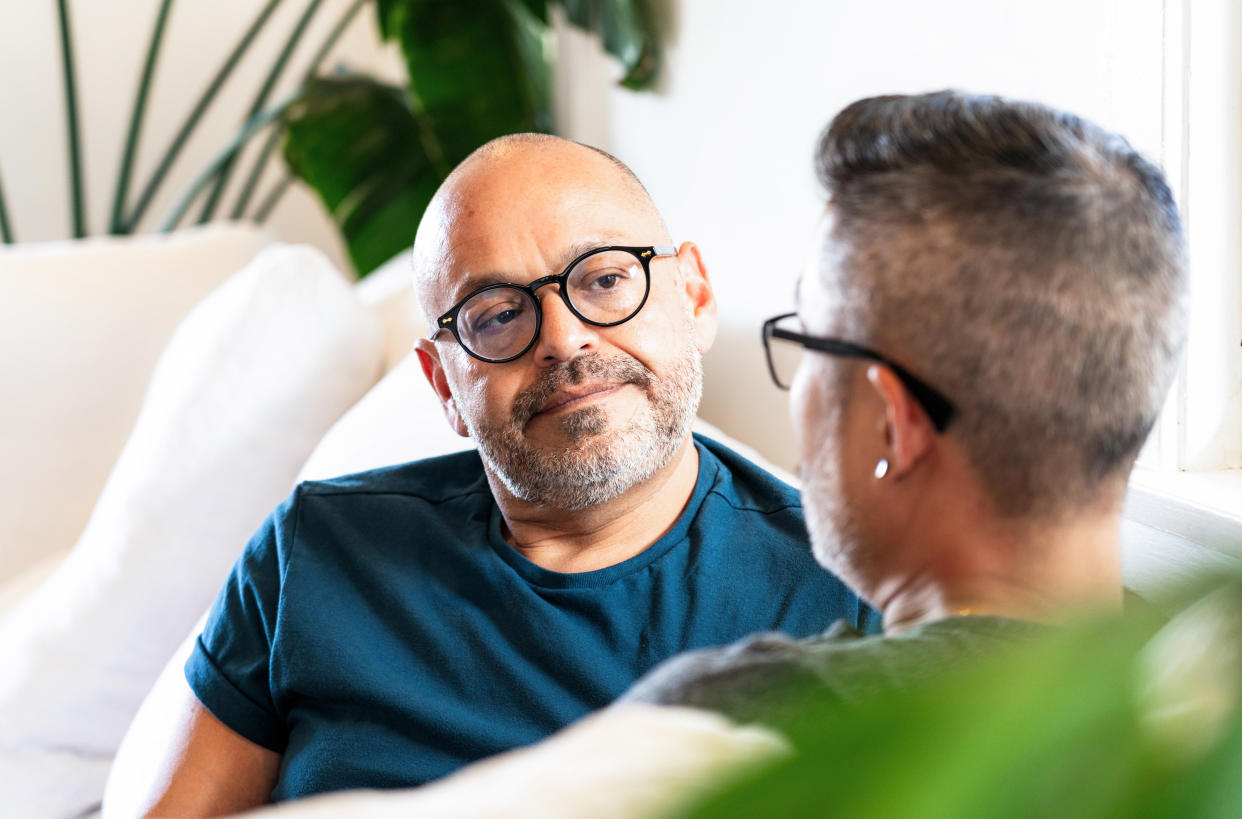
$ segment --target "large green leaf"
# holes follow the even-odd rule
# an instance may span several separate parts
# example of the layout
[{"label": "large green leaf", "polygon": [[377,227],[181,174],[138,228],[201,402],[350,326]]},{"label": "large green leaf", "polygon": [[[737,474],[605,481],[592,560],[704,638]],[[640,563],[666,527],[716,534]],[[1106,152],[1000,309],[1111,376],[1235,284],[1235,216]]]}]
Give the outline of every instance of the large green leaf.
[{"label": "large green leaf", "polygon": [[439,168],[428,157],[407,91],[360,76],[340,76],[313,80],[289,113],[284,155],[291,171],[315,189],[343,234],[358,274],[362,277],[410,245],[424,209],[444,177]]},{"label": "large green leaf", "polygon": [[361,78],[319,80],[309,86],[291,118],[285,152],[291,171],[316,189],[341,228],[360,276],[408,245],[427,201],[448,172],[479,146],[493,138],[515,132],[552,130],[549,5],[561,1],[570,22],[600,35],[607,50],[624,62],[624,84],[638,89],[651,83],[657,61],[654,34],[645,0],[376,0],[377,17],[382,37],[399,42],[410,74],[408,94]]},{"label": "large green leaf", "polygon": [[623,64],[625,71],[619,83],[636,91],[648,88],[654,81],[660,62],[657,34],[648,0],[556,0],[563,8],[570,23],[584,30],[600,35],[605,49]]},{"label": "large green leaf", "polygon": [[522,41],[530,34],[514,11],[517,4],[504,0],[393,0],[384,11],[387,32],[399,40],[408,66],[410,87],[430,154],[445,168],[451,168],[484,142],[503,134],[550,129],[546,67],[532,66]]}]

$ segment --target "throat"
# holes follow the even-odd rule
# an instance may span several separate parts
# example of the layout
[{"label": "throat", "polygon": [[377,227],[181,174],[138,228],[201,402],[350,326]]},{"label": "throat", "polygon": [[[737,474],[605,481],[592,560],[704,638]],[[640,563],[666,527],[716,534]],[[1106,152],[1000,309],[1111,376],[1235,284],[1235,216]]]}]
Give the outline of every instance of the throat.
[{"label": "throat", "polygon": [[688,440],[663,470],[614,499],[585,509],[564,510],[524,503],[505,493],[495,493],[502,512],[502,533],[507,543],[521,555],[542,568],[563,573],[582,573],[610,567],[641,554],[675,526],[693,494],[698,474],[698,454],[692,440]]}]

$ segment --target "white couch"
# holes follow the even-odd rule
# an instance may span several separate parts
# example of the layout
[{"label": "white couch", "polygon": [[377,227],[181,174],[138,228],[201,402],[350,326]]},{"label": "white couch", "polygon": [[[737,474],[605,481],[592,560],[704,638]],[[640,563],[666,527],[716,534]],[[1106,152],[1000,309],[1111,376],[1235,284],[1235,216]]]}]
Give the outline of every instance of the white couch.
[{"label": "white couch", "polygon": [[70,243],[0,251],[0,381],[10,393],[0,414],[0,785],[18,816],[78,815],[97,809],[114,754],[143,698],[171,657],[209,605],[249,535],[295,483],[469,448],[470,443],[451,432],[409,349],[424,329],[409,286],[408,256],[402,256],[354,287],[314,249],[281,245],[251,227],[220,225],[167,237]]},{"label": "white couch", "polygon": [[[245,226],[213,226],[163,238],[112,240],[0,251],[0,380],[7,392],[0,411],[0,793],[9,796],[4,812],[22,816],[84,815],[98,808],[114,756],[140,704],[159,674],[180,674],[177,646],[184,646],[253,529],[299,479],[326,477],[470,447],[450,430],[408,349],[424,328],[408,284],[408,257],[403,255],[355,287],[312,248],[283,246]],[[1142,588],[1212,556],[1183,535],[1161,532],[1145,519],[1141,502],[1127,524],[1127,581]],[[704,748],[771,748],[771,741],[674,716],[704,760],[733,758]],[[685,769],[663,760],[668,771],[683,771],[682,786],[702,773],[684,757]],[[701,429],[761,461],[744,445],[700,421]],[[657,759],[636,740],[634,754]],[[127,742],[142,742],[141,722]]]}]

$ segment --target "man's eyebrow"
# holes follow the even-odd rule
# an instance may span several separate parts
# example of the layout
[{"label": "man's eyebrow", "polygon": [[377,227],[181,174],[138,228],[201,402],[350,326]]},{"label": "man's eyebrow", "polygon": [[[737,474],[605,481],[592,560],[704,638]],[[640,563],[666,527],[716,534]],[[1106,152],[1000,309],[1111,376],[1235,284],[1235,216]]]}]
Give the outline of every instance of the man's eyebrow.
[{"label": "man's eyebrow", "polygon": [[508,284],[513,283],[511,276],[500,273],[481,273],[471,275],[457,285],[454,289],[454,303],[467,295],[487,286],[498,284]]},{"label": "man's eyebrow", "polygon": [[[569,246],[558,258],[558,266],[555,270],[547,271],[542,275],[558,275],[573,261],[582,255],[597,248],[614,245],[621,241],[621,237],[615,234],[602,234],[589,239],[577,242]],[[482,288],[497,284],[516,284],[513,274],[496,271],[490,271],[469,275],[454,288],[453,303]]]},{"label": "man's eyebrow", "polygon": [[554,273],[560,273],[573,261],[589,251],[608,246],[617,245],[622,241],[622,237],[615,234],[600,234],[592,238],[577,242],[565,250],[560,261],[560,268]]}]

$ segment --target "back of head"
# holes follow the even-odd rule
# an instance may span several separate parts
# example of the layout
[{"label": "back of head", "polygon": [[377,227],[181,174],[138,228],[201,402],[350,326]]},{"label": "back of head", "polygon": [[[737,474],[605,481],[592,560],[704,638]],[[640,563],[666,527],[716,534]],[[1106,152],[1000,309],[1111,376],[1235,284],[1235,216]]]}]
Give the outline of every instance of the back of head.
[{"label": "back of head", "polygon": [[836,331],[843,336],[876,347],[928,381],[957,405],[958,413],[950,429],[1002,514],[1019,518],[1053,517],[1098,500],[1103,489],[1120,487],[1157,416],[1176,368],[1184,337],[1186,274],[1183,236],[1176,206],[1160,172],[1120,138],[1074,116],[1032,103],[941,91],[928,95],[876,97],[851,104],[836,117],[822,136],[817,161],[834,223],[822,270],[828,290],[840,298]]}]

